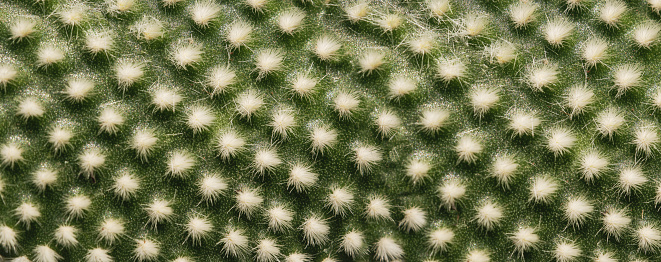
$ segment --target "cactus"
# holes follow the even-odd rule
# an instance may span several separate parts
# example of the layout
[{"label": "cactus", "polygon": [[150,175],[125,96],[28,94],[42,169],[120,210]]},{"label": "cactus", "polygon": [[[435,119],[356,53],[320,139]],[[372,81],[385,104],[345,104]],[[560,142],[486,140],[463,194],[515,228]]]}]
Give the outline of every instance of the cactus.
[{"label": "cactus", "polygon": [[102,262],[117,261],[428,261],[655,261],[661,247],[661,182],[658,178],[660,90],[657,85],[661,1],[583,0],[542,1],[432,0],[283,0],[184,0],[28,1],[0,1],[0,199],[0,260],[45,262],[68,261]]}]

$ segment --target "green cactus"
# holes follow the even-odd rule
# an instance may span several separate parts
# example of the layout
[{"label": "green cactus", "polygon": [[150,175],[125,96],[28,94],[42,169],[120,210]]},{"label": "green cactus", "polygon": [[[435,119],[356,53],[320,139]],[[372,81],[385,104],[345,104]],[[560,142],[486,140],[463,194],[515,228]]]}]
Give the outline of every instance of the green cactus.
[{"label": "green cactus", "polygon": [[466,261],[657,261],[661,245],[661,181],[658,177],[659,115],[661,105],[659,41],[661,1],[585,0],[462,0],[355,0],[232,0],[109,0],[103,1],[9,0],[0,2],[0,183],[0,260],[45,262],[68,261],[102,262],[117,261]]}]

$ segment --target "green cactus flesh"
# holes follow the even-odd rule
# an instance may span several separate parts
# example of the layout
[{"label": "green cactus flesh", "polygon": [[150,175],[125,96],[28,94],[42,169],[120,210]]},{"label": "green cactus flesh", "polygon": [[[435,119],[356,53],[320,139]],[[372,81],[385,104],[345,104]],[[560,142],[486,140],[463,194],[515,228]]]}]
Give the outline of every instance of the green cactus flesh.
[{"label": "green cactus flesh", "polygon": [[0,197],[0,260],[45,262],[66,261],[292,261],[657,261],[661,246],[659,126],[661,104],[659,43],[661,1],[581,0],[464,0],[284,1],[252,0],[110,0],[106,1],[8,0],[0,2]]}]

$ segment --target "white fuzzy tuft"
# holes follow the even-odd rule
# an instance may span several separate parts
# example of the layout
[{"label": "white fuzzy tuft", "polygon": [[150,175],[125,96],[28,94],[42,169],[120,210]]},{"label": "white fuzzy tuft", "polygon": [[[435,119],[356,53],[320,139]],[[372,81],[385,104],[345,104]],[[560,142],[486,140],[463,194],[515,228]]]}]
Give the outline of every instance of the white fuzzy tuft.
[{"label": "white fuzzy tuft", "polygon": [[132,9],[135,9],[136,5],[137,5],[136,0],[105,0],[108,10],[109,13],[117,14],[122,13],[127,13],[133,11]]},{"label": "white fuzzy tuft", "polygon": [[541,124],[541,120],[534,114],[532,113],[516,112],[510,116],[510,121],[508,125],[508,129],[512,131],[513,136],[519,136],[529,135],[534,136],[534,129]]},{"label": "white fuzzy tuft", "polygon": [[470,94],[470,101],[473,108],[473,113],[480,118],[484,116],[489,110],[495,107],[500,100],[500,97],[497,89],[491,88],[478,87],[474,88]]},{"label": "white fuzzy tuft", "polygon": [[262,12],[266,6],[269,0],[245,0],[245,4],[249,6],[253,11],[257,11]]},{"label": "white fuzzy tuft", "polygon": [[319,38],[318,38],[315,44],[313,51],[316,56],[323,61],[334,60],[338,57],[339,51],[342,47],[342,45],[339,41],[332,37],[327,35],[325,35]]},{"label": "white fuzzy tuft", "polygon": [[313,154],[322,154],[326,151],[334,146],[337,142],[338,133],[333,129],[327,127],[321,126],[315,126],[310,133],[309,137],[308,137],[311,142],[311,150]]},{"label": "white fuzzy tuft", "polygon": [[115,67],[115,77],[121,90],[125,90],[129,87],[140,81],[143,77],[145,73],[144,70],[145,65],[141,63],[137,62],[125,61],[120,61]]},{"label": "white fuzzy tuft", "polygon": [[183,99],[177,90],[172,89],[162,86],[157,86],[151,93],[151,103],[154,107],[154,109],[161,112],[166,111],[170,111],[174,112],[176,107]]},{"label": "white fuzzy tuft", "polygon": [[239,20],[230,25],[227,30],[225,38],[230,44],[234,48],[239,48],[242,46],[247,46],[248,42],[252,39],[251,34],[253,31],[253,26],[246,22]]},{"label": "white fuzzy tuft", "polygon": [[403,249],[393,238],[389,237],[381,237],[375,245],[375,251],[374,255],[375,259],[382,262],[393,261],[397,261],[403,257],[405,253]]},{"label": "white fuzzy tuft", "polygon": [[385,62],[384,60],[385,56],[383,53],[376,50],[369,50],[363,54],[358,60],[358,64],[360,68],[359,72],[368,75],[377,70],[381,69]]},{"label": "white fuzzy tuft", "polygon": [[351,206],[354,202],[354,196],[352,192],[348,188],[336,187],[331,188],[331,193],[327,196],[325,200],[326,202],[325,206],[330,208],[337,217],[337,215],[344,216],[347,212],[351,212]]},{"label": "white fuzzy tuft", "polygon": [[469,164],[474,164],[478,159],[478,155],[483,151],[483,146],[476,139],[469,135],[460,137],[457,143],[454,148],[458,158],[457,162],[465,162]]},{"label": "white fuzzy tuft", "polygon": [[545,40],[553,47],[559,47],[563,45],[566,41],[573,33],[575,26],[570,22],[566,20],[562,19],[556,19],[547,22],[542,28]]},{"label": "white fuzzy tuft", "polygon": [[212,204],[217,200],[220,195],[224,193],[224,191],[229,187],[225,179],[216,174],[205,174],[196,184],[198,188],[198,193],[201,197],[204,202]]},{"label": "white fuzzy tuft", "polygon": [[119,238],[125,234],[125,228],[124,223],[117,219],[109,218],[104,220],[98,228],[98,236],[99,240],[105,241],[108,245],[112,245],[114,242],[119,240]]},{"label": "white fuzzy tuft", "polygon": [[353,148],[353,154],[352,159],[355,163],[356,167],[361,175],[371,172],[372,168],[379,162],[383,159],[382,154],[379,149],[373,146],[357,146]]},{"label": "white fuzzy tuft", "polygon": [[32,36],[36,31],[35,27],[37,22],[27,19],[23,18],[24,19],[19,19],[14,23],[10,27],[11,36],[10,40],[21,42],[23,39],[28,39],[32,37]]},{"label": "white fuzzy tuft", "polygon": [[66,26],[73,27],[78,26],[87,19],[87,15],[88,7],[83,4],[77,3],[72,5],[65,9],[60,10],[56,12],[60,22]]},{"label": "white fuzzy tuft", "polygon": [[244,139],[234,131],[230,130],[221,135],[218,139],[216,146],[216,148],[219,152],[221,159],[226,161],[235,156],[240,152],[244,150],[244,147],[246,143]]},{"label": "white fuzzy tuft", "polygon": [[556,128],[550,131],[547,137],[547,141],[546,145],[547,149],[553,153],[555,157],[561,156],[569,152],[571,148],[575,145],[577,139],[574,134],[570,129],[562,128]]},{"label": "white fuzzy tuft", "polygon": [[622,16],[627,10],[626,3],[618,0],[606,0],[604,4],[600,9],[599,14],[599,19],[607,25],[615,27],[619,23]]},{"label": "white fuzzy tuft", "polygon": [[201,62],[204,53],[202,49],[202,45],[191,40],[184,44],[178,44],[174,46],[170,52],[170,60],[174,63],[177,68],[182,69],[187,69]]},{"label": "white fuzzy tuft", "polygon": [[330,232],[330,227],[327,220],[315,215],[310,216],[301,224],[301,228],[303,232],[303,237],[307,244],[313,246],[317,246],[325,244],[329,239],[328,235]]},{"label": "white fuzzy tuft", "polygon": [[282,255],[280,250],[281,246],[273,239],[266,238],[268,239],[260,239],[254,249],[255,253],[255,257],[254,257],[257,262],[274,262],[279,261],[279,259]]},{"label": "white fuzzy tuft", "polygon": [[480,227],[482,227],[488,231],[493,230],[495,226],[499,225],[504,216],[503,212],[501,207],[494,202],[489,201],[476,208],[477,213],[475,214],[474,218],[477,222]]},{"label": "white fuzzy tuft", "polygon": [[221,65],[213,67],[206,76],[204,84],[210,89],[212,97],[216,95],[223,94],[227,92],[236,81],[236,75],[235,71],[228,66],[219,66]]},{"label": "white fuzzy tuft", "polygon": [[438,187],[437,191],[443,207],[446,207],[448,211],[452,209],[456,209],[456,203],[462,199],[465,195],[466,191],[466,187],[460,181],[454,180],[449,180],[442,185]]},{"label": "white fuzzy tuft", "polygon": [[573,117],[581,114],[591,107],[595,99],[594,95],[594,91],[586,85],[577,85],[568,90],[568,91],[564,97],[564,106],[570,110],[569,115],[570,119]]},{"label": "white fuzzy tuft", "polygon": [[110,251],[105,249],[99,248],[93,248],[95,249],[88,250],[87,254],[85,256],[85,261],[88,262],[114,262],[113,258],[109,255]]},{"label": "white fuzzy tuft", "polygon": [[187,118],[186,123],[188,127],[193,130],[193,133],[199,133],[208,130],[211,125],[213,124],[216,119],[215,115],[211,108],[204,106],[192,106],[187,110],[186,115]]},{"label": "white fuzzy tuft", "polygon": [[548,177],[544,176],[540,176],[532,179],[530,190],[530,198],[529,200],[535,203],[548,203],[553,197],[559,188],[558,183],[554,180]]},{"label": "white fuzzy tuft", "polygon": [[57,253],[52,249],[46,245],[37,245],[33,250],[34,254],[34,262],[56,262],[63,259],[63,257]]},{"label": "white fuzzy tuft", "polygon": [[88,196],[82,195],[78,195],[76,196],[72,196],[68,198],[65,202],[65,209],[66,213],[69,218],[82,218],[84,214],[88,211],[92,203]]},{"label": "white fuzzy tuft", "polygon": [[556,84],[559,80],[558,77],[560,73],[556,65],[549,65],[545,64],[540,66],[535,67],[529,70],[527,74],[526,79],[530,87],[535,91],[542,92],[544,88],[549,88]]},{"label": "white fuzzy tuft", "polygon": [[300,163],[295,163],[292,167],[290,171],[288,180],[287,181],[287,186],[294,188],[298,192],[304,192],[314,186],[318,180],[318,174],[313,172],[311,167]]},{"label": "white fuzzy tuft", "polygon": [[42,192],[46,190],[46,188],[51,187],[51,189],[56,182],[57,182],[58,176],[57,172],[49,168],[40,168],[40,169],[34,172],[32,178],[31,182],[38,188],[40,192]]},{"label": "white fuzzy tuft", "polygon": [[414,92],[417,88],[417,83],[413,79],[403,76],[398,76],[391,79],[389,83],[389,94],[391,99],[399,99]]},{"label": "white fuzzy tuft", "polygon": [[235,197],[236,204],[234,206],[237,210],[239,212],[239,216],[244,215],[249,219],[255,213],[260,209],[264,199],[259,193],[258,189],[245,186],[239,189]]},{"label": "white fuzzy tuft", "polygon": [[488,16],[475,13],[468,13],[460,22],[459,36],[470,37],[476,37],[483,33],[489,23],[489,18]]},{"label": "white fuzzy tuft", "polygon": [[279,28],[283,33],[291,35],[301,26],[305,17],[305,12],[298,9],[292,9],[284,12],[279,15],[277,19],[277,24]]},{"label": "white fuzzy tuft", "polygon": [[348,19],[351,23],[355,23],[361,20],[367,16],[369,12],[369,6],[367,2],[363,0],[361,0],[351,5],[344,8],[344,10]]},{"label": "white fuzzy tuft", "polygon": [[429,34],[424,35],[410,39],[406,44],[411,52],[417,55],[423,56],[430,53],[436,45],[435,40],[433,36]]},{"label": "white fuzzy tuft", "polygon": [[289,134],[293,132],[293,129],[296,125],[296,121],[294,117],[295,111],[286,108],[278,110],[273,113],[271,122],[267,125],[273,128],[272,130],[273,134],[279,136],[283,139],[286,139]]},{"label": "white fuzzy tuft", "polygon": [[557,244],[555,248],[552,252],[555,259],[559,262],[569,262],[574,261],[581,257],[582,253],[581,249],[575,244],[570,242],[563,241],[563,242]]},{"label": "white fuzzy tuft", "polygon": [[462,261],[465,262],[490,262],[491,260],[490,255],[487,251],[481,250],[471,250],[466,256],[465,260]]},{"label": "white fuzzy tuft", "polygon": [[292,228],[292,222],[294,213],[289,209],[282,205],[278,205],[271,208],[267,210],[266,215],[267,220],[269,229],[275,231],[273,232],[285,231]]},{"label": "white fuzzy tuft", "polygon": [[423,209],[417,207],[413,207],[402,211],[404,216],[400,222],[399,226],[404,228],[408,232],[412,231],[414,232],[418,231],[422,228],[427,224],[427,216]]},{"label": "white fuzzy tuft", "polygon": [[509,15],[512,22],[516,28],[524,28],[528,25],[535,20],[535,11],[537,10],[537,6],[535,4],[531,4],[527,2],[523,2],[516,3],[510,6],[509,11]]},{"label": "white fuzzy tuft", "polygon": [[278,165],[279,166],[283,162],[277,152],[274,148],[265,148],[257,150],[257,151],[251,165],[255,171],[259,175],[263,175],[268,172],[268,173],[272,173]]},{"label": "white fuzzy tuft", "polygon": [[514,251],[519,254],[520,257],[523,257],[523,253],[532,249],[536,249],[540,244],[540,240],[535,228],[526,227],[522,227],[515,232],[510,234],[509,238],[513,242],[514,246]]},{"label": "white fuzzy tuft", "polygon": [[253,114],[254,114],[265,104],[261,95],[260,95],[255,91],[250,89],[237,96],[234,100],[235,105],[237,113],[243,118],[247,118],[249,121]]},{"label": "white fuzzy tuft", "polygon": [[85,49],[94,55],[101,53],[108,53],[113,49],[115,45],[115,41],[110,33],[111,32],[100,32],[92,31],[87,33],[85,37]]},{"label": "white fuzzy tuft", "polygon": [[647,21],[637,26],[634,30],[633,34],[633,38],[636,42],[639,47],[645,48],[649,48],[655,44],[661,30],[661,26],[657,23],[652,21]]},{"label": "white fuzzy tuft", "polygon": [[596,130],[599,132],[602,137],[607,137],[612,140],[613,135],[616,134],[625,123],[625,119],[622,113],[616,108],[611,107],[597,115],[597,117],[595,121],[597,126]]},{"label": "white fuzzy tuft", "polygon": [[298,74],[295,79],[292,83],[291,87],[291,91],[295,94],[301,98],[305,98],[309,99],[315,91],[315,88],[319,81],[316,78],[310,77],[304,74]]},{"label": "white fuzzy tuft", "polygon": [[448,228],[439,228],[429,233],[427,238],[427,242],[432,251],[432,255],[438,252],[443,252],[447,249],[450,244],[452,244],[455,236],[454,232]]},{"label": "white fuzzy tuft", "polygon": [[584,197],[570,197],[564,206],[564,217],[572,227],[579,227],[584,224],[586,219],[590,218],[591,214],[594,210],[593,204]]},{"label": "white fuzzy tuft", "polygon": [[263,78],[270,74],[283,69],[283,62],[285,55],[281,50],[277,49],[265,49],[257,52],[255,59],[255,63],[256,71],[258,71],[258,80]]},{"label": "white fuzzy tuft", "polygon": [[647,2],[649,6],[652,10],[658,14],[661,10],[661,0],[647,0]]},{"label": "white fuzzy tuft", "polygon": [[52,45],[47,45],[39,48],[37,52],[37,66],[47,68],[47,67],[63,61],[65,57],[64,51],[61,49]]},{"label": "white fuzzy tuft", "polygon": [[519,165],[514,159],[513,157],[509,156],[498,156],[493,162],[490,171],[490,176],[496,178],[498,184],[505,188],[509,188],[509,185],[513,179],[517,172]]},{"label": "white fuzzy tuft", "polygon": [[15,68],[11,65],[0,65],[0,87],[4,90],[6,90],[7,85],[13,82],[16,78],[18,74],[18,73]]},{"label": "white fuzzy tuft", "polygon": [[638,249],[645,253],[652,252],[656,252],[661,246],[661,231],[655,227],[651,225],[644,225],[639,228],[635,230],[634,235],[638,243]]},{"label": "white fuzzy tuft", "polygon": [[517,53],[517,49],[512,43],[501,41],[492,44],[486,48],[486,52],[489,57],[491,62],[495,62],[501,65],[506,64],[517,59],[518,54]]},{"label": "white fuzzy tuft", "polygon": [[609,169],[609,160],[604,156],[600,153],[596,151],[591,151],[580,157],[579,163],[579,170],[583,179],[587,182],[591,182],[597,179]]},{"label": "white fuzzy tuft", "polygon": [[659,136],[658,138],[657,128],[654,126],[641,126],[637,127],[634,133],[634,138],[632,142],[636,147],[636,155],[643,154],[645,158],[651,156],[653,150],[656,150],[659,142]]},{"label": "white fuzzy tuft", "polygon": [[13,229],[5,225],[1,225],[0,228],[0,244],[6,253],[15,253],[17,250],[19,244],[18,241],[18,233]]},{"label": "white fuzzy tuft", "polygon": [[144,238],[146,239],[135,239],[136,246],[133,250],[133,257],[136,261],[140,262],[145,261],[152,261],[157,260],[160,254],[160,243]]},{"label": "white fuzzy tuft", "polygon": [[70,100],[70,101],[79,103],[85,101],[88,97],[92,95],[95,84],[92,80],[86,79],[71,79],[69,80],[65,90],[64,91],[65,96],[66,94],[66,99]]},{"label": "white fuzzy tuft", "polygon": [[229,229],[228,231],[220,241],[219,243],[223,243],[222,251],[226,256],[230,256],[236,258],[242,258],[248,253],[249,249],[249,240],[244,231],[239,229]]},{"label": "white fuzzy tuft", "polygon": [[617,97],[618,97],[630,90],[637,87],[641,86],[643,83],[642,78],[643,70],[640,65],[634,64],[624,64],[616,67],[613,71],[613,78],[614,86],[617,90]]},{"label": "white fuzzy tuft", "polygon": [[55,230],[54,234],[54,238],[57,244],[66,248],[69,248],[78,245],[79,241],[77,239],[77,235],[79,231],[78,229],[72,226],[66,225],[62,225],[64,226],[60,226]]},{"label": "white fuzzy tuft", "polygon": [[609,208],[604,214],[602,219],[603,223],[602,230],[606,233],[607,237],[614,237],[617,241],[627,229],[632,220],[627,215],[625,209],[619,209]]},{"label": "white fuzzy tuft", "polygon": [[450,116],[450,112],[446,110],[442,109],[427,109],[422,112],[420,119],[417,123],[423,131],[431,135],[438,133],[442,129],[447,125]]},{"label": "white fuzzy tuft", "polygon": [[153,17],[145,16],[139,21],[138,21],[132,29],[136,34],[138,38],[147,41],[151,41],[164,36],[164,24],[159,20]]},{"label": "white fuzzy tuft", "polygon": [[101,168],[105,165],[106,157],[99,149],[91,148],[82,152],[77,158],[80,171],[86,178],[90,178],[90,177],[94,178],[94,172],[98,172],[100,168]]},{"label": "white fuzzy tuft", "polygon": [[654,201],[655,206],[660,204],[661,202],[661,183],[659,183],[656,188],[655,192],[655,196]]},{"label": "white fuzzy tuft", "polygon": [[360,256],[366,253],[368,251],[365,247],[364,238],[363,234],[360,231],[352,230],[351,231],[342,236],[340,244],[340,249],[351,258],[355,258]]},{"label": "white fuzzy tuft", "polygon": [[348,92],[344,92],[342,91],[337,94],[333,100],[334,110],[339,113],[340,118],[349,118],[357,111],[360,104],[360,100],[355,94]]},{"label": "white fuzzy tuft", "polygon": [[151,130],[137,130],[134,134],[132,138],[130,143],[130,147],[135,150],[137,154],[143,162],[147,161],[148,156],[153,152],[156,146],[158,139]]},{"label": "white fuzzy tuft", "polygon": [[189,171],[191,171],[196,164],[196,160],[193,155],[185,151],[176,151],[172,152],[167,160],[167,168],[166,175],[179,178],[183,178]]},{"label": "white fuzzy tuft", "polygon": [[27,97],[20,102],[18,106],[16,111],[16,115],[21,117],[22,119],[27,121],[29,119],[39,118],[43,116],[45,112],[45,110],[43,106],[36,98],[32,97]]},{"label": "white fuzzy tuft", "polygon": [[599,63],[603,63],[604,59],[608,58],[609,54],[608,53],[608,42],[602,39],[598,38],[592,38],[585,42],[582,47],[582,51],[581,55],[583,60],[585,60],[587,66],[595,66]]},{"label": "white fuzzy tuft", "polygon": [[378,133],[383,137],[392,137],[396,130],[400,127],[402,122],[400,118],[393,112],[389,110],[385,110],[379,114],[375,120],[375,125],[376,123]]},{"label": "white fuzzy tuft", "polygon": [[214,226],[208,218],[197,215],[193,215],[193,216],[189,218],[187,223],[184,225],[187,235],[185,240],[191,239],[193,245],[201,245],[201,241],[209,236],[210,233],[214,230]]},{"label": "white fuzzy tuft", "polygon": [[150,203],[145,206],[144,209],[147,214],[148,219],[147,224],[151,224],[153,228],[157,227],[159,223],[162,223],[170,221],[174,213],[174,212],[169,201],[161,199],[155,199]]},{"label": "white fuzzy tuft", "polygon": [[312,258],[309,255],[301,253],[295,253],[292,253],[287,256],[284,261],[287,262],[310,262]]},{"label": "white fuzzy tuft", "polygon": [[415,185],[424,181],[429,178],[429,172],[431,168],[431,164],[426,161],[417,160],[413,160],[407,164],[406,169],[406,175],[411,181]]},{"label": "white fuzzy tuft", "polygon": [[220,6],[211,1],[196,1],[192,6],[190,10],[191,19],[195,22],[195,24],[203,28],[208,27],[212,21],[218,17],[221,10]]},{"label": "white fuzzy tuft", "polygon": [[183,256],[179,256],[175,259],[171,261],[174,262],[193,262],[193,260],[191,258]]},{"label": "white fuzzy tuft", "polygon": [[113,135],[119,130],[119,126],[121,126],[125,121],[123,116],[115,110],[111,108],[104,108],[96,120],[99,122],[100,130],[101,132],[105,132],[109,134]]},{"label": "white fuzzy tuft", "polygon": [[643,185],[649,181],[639,166],[634,166],[632,167],[626,167],[621,170],[619,176],[618,181],[616,185],[621,194],[628,196],[632,193],[632,191],[636,192],[640,191]]},{"label": "white fuzzy tuft", "polygon": [[442,59],[438,60],[436,73],[436,77],[447,83],[454,80],[462,80],[468,75],[466,63],[457,58],[453,59]]},{"label": "white fuzzy tuft", "polygon": [[448,0],[426,0],[426,6],[429,10],[432,16],[437,18],[441,18],[445,15],[451,10],[450,1]]},{"label": "white fuzzy tuft", "polygon": [[185,0],[160,0],[161,4],[165,7],[174,7],[179,3]]},{"label": "white fuzzy tuft", "polygon": [[395,30],[401,26],[404,22],[404,20],[399,14],[393,13],[389,13],[391,14],[386,14],[376,19],[376,24],[385,32],[391,32]]},{"label": "white fuzzy tuft", "polygon": [[19,146],[15,144],[11,143],[13,144],[4,144],[0,150],[0,156],[2,159],[1,164],[4,166],[8,166],[12,168],[17,164],[24,161],[24,157],[22,155],[24,150]]},{"label": "white fuzzy tuft", "polygon": [[367,203],[365,214],[368,219],[379,220],[391,220],[391,214],[390,210],[391,206],[389,202],[383,197],[379,196],[370,196],[368,205]]}]

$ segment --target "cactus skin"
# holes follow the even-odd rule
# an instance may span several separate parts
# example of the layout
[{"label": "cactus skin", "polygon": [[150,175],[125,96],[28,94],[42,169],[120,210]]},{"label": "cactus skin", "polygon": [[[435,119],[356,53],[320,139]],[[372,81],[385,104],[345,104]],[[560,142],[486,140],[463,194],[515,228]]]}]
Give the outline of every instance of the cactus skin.
[{"label": "cactus skin", "polygon": [[[366,19],[351,23],[343,8],[356,3],[339,1],[269,1],[263,10],[254,10],[242,1],[215,1],[221,12],[206,25],[196,25],[189,13],[195,1],[183,1],[167,8],[157,1],[140,1],[127,13],[109,13],[106,2],[84,2],[87,18],[74,27],[63,24],[55,14],[72,6],[69,2],[48,1],[30,2],[11,0],[0,3],[0,64],[14,66],[19,75],[7,84],[0,98],[0,140],[3,145],[14,143],[24,149],[21,160],[0,170],[3,187],[0,222],[16,230],[20,239],[16,252],[0,247],[0,256],[11,258],[25,255],[37,262],[34,250],[37,245],[47,245],[68,261],[84,261],[88,250],[98,247],[108,249],[115,262],[134,260],[135,239],[148,239],[161,243],[157,261],[169,261],[184,255],[199,261],[235,260],[225,256],[219,243],[229,226],[244,230],[252,250],[242,260],[255,260],[254,248],[260,239],[275,239],[283,256],[297,252],[311,255],[316,262],[328,257],[343,261],[352,259],[339,249],[341,237],[353,229],[363,232],[369,252],[356,260],[377,261],[377,242],[386,235],[402,246],[405,261],[463,261],[471,249],[485,249],[494,261],[522,260],[510,237],[521,227],[534,227],[541,241],[522,255],[528,261],[552,261],[556,244],[565,239],[583,250],[579,261],[592,260],[602,252],[610,252],[619,260],[654,259],[659,248],[640,249],[632,230],[648,224],[658,227],[660,217],[655,203],[659,152],[654,145],[649,155],[635,148],[635,128],[649,126],[658,133],[658,109],[652,104],[658,80],[659,46],[638,47],[632,32],[649,20],[658,22],[660,17],[646,2],[627,2],[628,9],[615,27],[598,21],[602,1],[593,1],[572,8],[562,1],[537,1],[536,19],[523,28],[511,23],[506,10],[517,1],[453,1],[451,12],[441,18],[431,18],[424,1],[372,1]],[[238,75],[229,92],[212,96],[203,83],[208,70],[218,65],[229,65]],[[594,148],[610,161],[610,168],[590,184],[581,178],[578,163],[582,154]],[[563,97],[572,86],[585,83],[594,91],[594,101],[583,114],[572,115],[563,105]],[[602,216],[611,207],[624,208],[633,222],[617,241],[603,233]],[[322,154],[311,154],[308,133],[318,121],[338,131],[337,144]],[[299,162],[310,166],[319,176],[315,186],[301,193],[286,185],[290,166]],[[215,148],[217,137],[231,127],[246,139],[246,149],[225,162]],[[562,16],[575,25],[575,31],[559,46],[548,44],[541,33],[548,19]],[[530,69],[541,64],[557,65],[560,73],[556,84],[536,92],[525,79]],[[595,206],[580,227],[569,226],[562,209],[568,198],[582,196]],[[229,185],[213,204],[203,202],[196,184],[204,174],[218,173]],[[597,115],[611,106],[620,110],[627,122],[609,140],[597,132]],[[280,203],[294,212],[291,229],[281,232],[269,231],[264,209]],[[518,59],[503,66],[490,62],[483,49],[501,39],[512,43],[518,48]],[[533,112],[542,120],[533,135],[513,136],[508,119],[518,110]],[[301,225],[309,216],[321,216],[330,227],[329,240],[317,245],[307,243]],[[450,123],[434,134],[423,131],[418,118],[426,107],[450,110]],[[85,37],[92,30],[111,30],[117,46],[108,53],[91,54],[85,47]],[[223,35],[236,16],[255,27],[247,46],[233,48]],[[608,57],[591,68],[581,56],[581,45],[595,35],[608,42]],[[558,182],[558,191],[545,203],[529,202],[532,179],[544,174]],[[642,67],[642,84],[621,92],[613,80],[615,69],[628,63]],[[437,195],[437,186],[456,178],[466,186],[466,196],[448,211]],[[186,111],[197,105],[210,106],[216,119],[206,131],[194,132],[186,124]],[[477,87],[496,88],[501,100],[481,116],[475,114],[469,95]],[[504,216],[489,232],[475,222],[476,208],[489,199],[502,207]],[[275,109],[291,108],[297,124],[285,140],[273,134],[269,122]],[[84,76],[94,81],[93,94],[81,102],[69,101],[63,92],[70,77]],[[341,55],[332,61],[322,61],[311,51],[318,36],[333,35],[342,43]],[[514,178],[505,186],[489,175],[496,156],[510,156],[520,165]],[[184,99],[171,110],[156,111],[151,95],[156,83],[175,89]],[[115,76],[114,67],[123,60],[144,63],[145,75],[125,89]],[[547,148],[547,136],[556,127],[570,128],[577,140],[566,153],[555,154]],[[649,180],[629,195],[621,193],[618,178],[621,169],[638,165]],[[345,215],[335,214],[325,201],[333,186],[349,187],[355,198]],[[112,192],[113,178],[130,171],[142,184],[133,198],[123,201]],[[392,220],[366,221],[364,211],[370,195],[384,196],[391,205]],[[237,114],[234,99],[250,89],[262,96],[265,105],[248,119]],[[265,202],[248,217],[236,208],[235,195],[246,187],[257,188]],[[155,199],[169,200],[175,215],[153,229],[143,208]],[[171,49],[188,42],[202,45],[201,61],[185,67],[172,62]],[[260,75],[254,64],[258,52],[268,49],[279,50],[284,54],[282,69]],[[468,66],[463,78],[446,82],[437,76],[437,62],[446,58],[459,58]],[[416,56],[401,43],[429,30],[437,33],[436,46],[428,55]],[[159,140],[145,162],[130,145],[135,130],[150,129]],[[163,37],[148,41],[139,39],[130,29],[147,16],[164,22]],[[261,175],[254,171],[253,157],[257,149],[274,148],[283,163]],[[315,92],[306,100],[290,94],[291,81],[301,72],[320,79]],[[276,17],[294,7],[306,13],[303,26],[291,34],[279,32]],[[180,176],[167,175],[167,161],[172,151],[187,151],[195,160],[195,165]],[[99,131],[98,114],[109,105],[126,117],[115,135]],[[353,149],[359,145],[376,147],[383,159],[370,165],[370,170],[361,173],[354,162]],[[417,81],[417,91],[400,99],[390,99],[388,85],[394,77],[404,75]],[[126,232],[111,244],[99,239],[98,228],[107,217],[123,220]],[[348,92],[360,98],[359,108],[348,117],[340,117],[333,107],[333,100],[339,92]],[[461,22],[470,13],[488,15],[488,25],[479,36],[461,36]],[[78,156],[91,147],[106,155],[105,165],[91,174],[80,169]],[[467,134],[483,146],[474,161],[459,161],[454,145]],[[434,252],[427,242],[427,233],[444,226],[456,235],[445,251]],[[64,224],[77,227],[79,244],[68,249],[51,241],[57,227]],[[209,219],[214,229],[195,243],[185,229],[189,219],[195,215]],[[48,132],[58,125],[74,132],[71,145],[56,153],[48,141]],[[92,202],[81,218],[68,219],[64,203],[69,196],[83,194]],[[34,36],[19,41],[11,39],[10,26],[23,16],[37,21]],[[413,158],[431,162],[429,177],[414,185],[406,174],[406,166]],[[387,109],[401,118],[402,125],[386,137],[375,126],[376,116]],[[402,211],[416,206],[425,212],[427,222],[420,230],[407,232]],[[29,181],[42,165],[57,171],[58,180],[42,192]],[[25,119],[17,113],[19,102],[33,96],[45,109],[44,116]],[[49,44],[63,49],[64,60],[51,65],[39,65],[38,49]],[[42,214],[28,228],[13,211],[26,201],[35,204]],[[361,66],[360,58],[372,49],[383,53],[385,63],[373,71]],[[399,14],[405,21],[398,28],[385,32],[378,25],[379,14]]]}]

